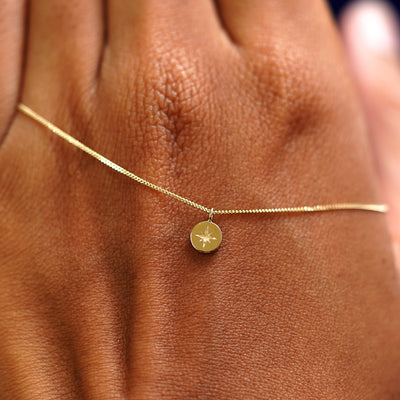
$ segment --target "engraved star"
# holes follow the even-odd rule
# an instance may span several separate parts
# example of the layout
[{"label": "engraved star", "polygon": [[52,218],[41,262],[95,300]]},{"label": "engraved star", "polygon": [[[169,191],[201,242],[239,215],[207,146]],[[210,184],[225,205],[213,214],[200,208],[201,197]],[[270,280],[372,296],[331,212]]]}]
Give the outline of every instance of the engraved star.
[{"label": "engraved star", "polygon": [[211,232],[209,232],[209,228],[208,225],[203,233],[204,234],[198,234],[194,235],[197,236],[203,244],[203,246],[201,247],[205,248],[206,244],[207,243],[211,243],[212,240],[217,240],[217,238],[213,237]]}]

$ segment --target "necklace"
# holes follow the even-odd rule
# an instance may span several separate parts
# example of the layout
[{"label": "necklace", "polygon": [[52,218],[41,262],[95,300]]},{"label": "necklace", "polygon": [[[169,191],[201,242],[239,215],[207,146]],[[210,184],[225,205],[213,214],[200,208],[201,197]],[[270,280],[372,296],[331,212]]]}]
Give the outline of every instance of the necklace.
[{"label": "necklace", "polygon": [[339,203],[322,205],[253,209],[219,209],[209,208],[170,191],[134,174],[108,159],[82,143],[59,128],[24,104],[18,104],[18,110],[43,126],[69,143],[83,151],[109,167],[141,184],[202,211],[208,213],[208,220],[198,223],[192,230],[190,234],[190,239],[191,243],[196,250],[205,253],[209,253],[217,249],[221,243],[222,239],[222,233],[218,225],[212,222],[214,215],[231,214],[265,214],[288,213],[304,213],[330,211],[357,210],[386,213],[388,209],[386,205],[382,204],[346,203]]}]

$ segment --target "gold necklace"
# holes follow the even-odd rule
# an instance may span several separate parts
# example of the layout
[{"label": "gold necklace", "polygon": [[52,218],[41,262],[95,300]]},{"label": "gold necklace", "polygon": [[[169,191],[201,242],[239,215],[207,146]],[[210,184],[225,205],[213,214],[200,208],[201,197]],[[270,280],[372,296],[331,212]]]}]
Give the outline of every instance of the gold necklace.
[{"label": "gold necklace", "polygon": [[286,213],[303,213],[329,211],[350,210],[356,210],[386,213],[388,208],[385,204],[342,203],[308,206],[285,207],[275,208],[251,209],[219,209],[209,208],[170,191],[134,174],[96,152],[68,134],[38,114],[29,107],[23,104],[18,104],[18,110],[27,116],[31,118],[71,144],[83,151],[114,170],[150,188],[202,211],[208,213],[208,220],[198,223],[192,230],[190,234],[190,239],[191,243],[196,250],[205,253],[209,253],[217,249],[221,243],[222,239],[222,234],[220,228],[212,220],[214,215],[223,214],[263,214]]}]

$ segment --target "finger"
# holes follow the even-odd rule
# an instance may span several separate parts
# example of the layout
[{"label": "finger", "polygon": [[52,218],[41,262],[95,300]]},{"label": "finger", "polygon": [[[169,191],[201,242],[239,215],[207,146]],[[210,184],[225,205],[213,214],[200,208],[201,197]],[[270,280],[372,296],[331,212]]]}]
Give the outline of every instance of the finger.
[{"label": "finger", "polygon": [[400,32],[399,25],[394,12],[386,3],[377,1],[362,1],[348,8],[341,20],[342,28],[350,62],[365,106],[366,114],[369,124],[370,138],[380,180],[383,195],[390,208],[388,216],[397,260],[397,264],[400,269]]},{"label": "finger", "polygon": [[[314,43],[321,35],[321,30],[332,29],[331,17],[324,1],[318,0],[285,1],[279,0],[266,1],[262,0],[251,0],[247,1],[239,0],[215,0],[220,12],[220,17],[222,21],[233,41],[240,45],[247,46],[263,47],[268,43],[270,38],[279,38],[283,39],[296,37],[297,43],[301,40],[307,43],[313,35]],[[317,31],[319,36],[314,36]]]},{"label": "finger", "polygon": [[78,1],[64,0],[51,1],[43,0],[35,0],[30,2],[29,23],[29,38],[28,42],[25,90],[31,104],[36,101],[32,98],[40,96],[38,88],[58,87],[57,96],[63,91],[63,98],[66,94],[66,89],[77,83],[83,85],[95,77],[103,45],[103,15],[102,2],[97,0]]},{"label": "finger", "polygon": [[[232,51],[233,47],[219,24],[219,20],[212,0],[134,0],[108,0],[106,5],[108,39],[104,57],[101,83],[99,87],[99,110],[109,111],[109,101],[110,97],[123,106],[109,117],[120,129],[132,132],[132,151],[144,151],[149,159],[160,159],[160,154],[166,154],[166,164],[170,156],[168,151],[163,152],[162,149],[170,149],[171,143],[179,135],[181,143],[188,141],[193,144],[190,134],[208,119],[208,110],[204,106],[203,93],[211,91],[209,81],[215,77],[218,63],[215,59],[226,65],[226,57],[219,56],[224,50]],[[134,161],[126,152],[130,166],[135,161],[134,170],[140,170],[142,161],[138,158]],[[157,173],[158,167],[151,172],[147,170],[147,176]],[[198,108],[202,108],[205,115],[199,116]],[[116,92],[117,87],[125,89]]]},{"label": "finger", "polygon": [[1,2],[0,9],[0,86],[1,93],[0,98],[0,143],[1,143],[15,110],[17,99],[19,94],[20,82],[23,60],[24,38],[25,16],[25,1],[5,0]]},{"label": "finger", "polygon": [[126,45],[132,50],[136,48],[159,48],[161,53],[169,46],[179,42],[180,46],[190,43],[207,44],[211,46],[223,38],[223,31],[219,25],[219,21],[212,0],[189,0],[185,1],[173,0],[168,1],[160,0],[108,0],[107,7],[109,39],[110,46],[115,46],[119,48]]}]

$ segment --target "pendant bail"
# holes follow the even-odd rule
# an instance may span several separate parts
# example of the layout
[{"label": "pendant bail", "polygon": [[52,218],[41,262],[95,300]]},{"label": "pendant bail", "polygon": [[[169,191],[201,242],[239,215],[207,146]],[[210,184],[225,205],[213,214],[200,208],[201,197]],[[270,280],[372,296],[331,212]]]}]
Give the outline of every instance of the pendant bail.
[{"label": "pendant bail", "polygon": [[211,222],[213,218],[214,214],[214,210],[212,207],[209,214],[209,221]]}]

